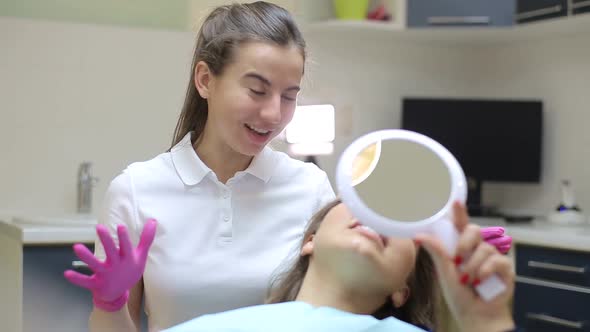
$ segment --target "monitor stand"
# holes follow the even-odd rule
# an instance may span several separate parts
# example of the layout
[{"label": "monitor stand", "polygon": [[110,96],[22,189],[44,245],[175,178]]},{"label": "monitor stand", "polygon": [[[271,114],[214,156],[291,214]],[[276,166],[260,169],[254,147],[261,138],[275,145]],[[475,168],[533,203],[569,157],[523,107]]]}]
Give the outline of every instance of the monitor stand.
[{"label": "monitor stand", "polygon": [[468,187],[467,207],[469,215],[475,217],[503,217],[503,215],[497,211],[496,207],[482,205],[481,202],[482,180],[471,177],[467,177],[467,189]]}]

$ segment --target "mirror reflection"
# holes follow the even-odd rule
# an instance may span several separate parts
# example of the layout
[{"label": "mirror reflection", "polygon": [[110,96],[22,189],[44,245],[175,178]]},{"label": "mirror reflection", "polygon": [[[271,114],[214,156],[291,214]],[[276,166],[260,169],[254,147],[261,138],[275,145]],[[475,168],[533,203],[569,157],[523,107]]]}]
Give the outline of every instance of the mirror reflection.
[{"label": "mirror reflection", "polygon": [[[369,208],[382,215],[396,221],[420,221],[432,216],[442,209],[446,205],[451,193],[451,178],[448,169],[441,158],[428,148],[417,143],[405,140],[387,140],[376,144],[372,144],[361,152],[354,162],[353,169],[353,183],[357,182],[355,188],[359,196]],[[379,146],[379,154],[375,153]],[[359,178],[354,176],[359,174]]]},{"label": "mirror reflection", "polygon": [[352,185],[355,186],[364,181],[373,171],[380,157],[381,149],[381,140],[364,148],[353,161],[352,172]]}]

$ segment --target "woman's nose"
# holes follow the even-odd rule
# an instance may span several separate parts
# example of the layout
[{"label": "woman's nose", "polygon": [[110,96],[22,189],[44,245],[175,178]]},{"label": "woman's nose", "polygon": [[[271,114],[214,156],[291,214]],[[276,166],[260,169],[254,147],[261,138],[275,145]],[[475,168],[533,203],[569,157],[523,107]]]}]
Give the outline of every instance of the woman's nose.
[{"label": "woman's nose", "polygon": [[274,96],[267,101],[263,107],[260,113],[260,115],[265,122],[275,125],[281,123],[281,95],[277,96]]}]

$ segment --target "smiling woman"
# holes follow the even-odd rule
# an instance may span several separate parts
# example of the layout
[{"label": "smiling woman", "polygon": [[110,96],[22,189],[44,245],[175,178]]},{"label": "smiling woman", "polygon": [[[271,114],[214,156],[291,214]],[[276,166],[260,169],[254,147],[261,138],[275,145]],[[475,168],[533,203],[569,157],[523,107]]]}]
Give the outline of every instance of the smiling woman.
[{"label": "smiling woman", "polygon": [[[160,330],[197,316],[263,303],[271,274],[301,238],[304,225],[319,208],[335,197],[326,173],[312,164],[302,162],[269,148],[267,144],[283,130],[293,117],[305,65],[305,42],[291,15],[284,8],[265,2],[218,6],[207,16],[198,34],[184,103],[175,131],[171,148],[149,161],[133,163],[111,182],[105,198],[105,208],[99,220],[100,241],[96,242],[95,255],[100,259],[125,260],[131,252],[141,264],[97,264],[93,255],[78,245],[75,249],[80,258],[96,268],[95,275],[90,280],[71,271],[66,272],[66,277],[75,284],[92,290],[94,307],[90,320],[91,330],[137,330],[143,298],[148,316],[149,330]],[[141,236],[148,219],[157,219],[154,241],[146,256],[146,243]],[[117,252],[108,233],[112,236],[128,237],[134,246],[125,241],[124,253]],[[140,255],[136,248],[138,242],[142,242]]]}]

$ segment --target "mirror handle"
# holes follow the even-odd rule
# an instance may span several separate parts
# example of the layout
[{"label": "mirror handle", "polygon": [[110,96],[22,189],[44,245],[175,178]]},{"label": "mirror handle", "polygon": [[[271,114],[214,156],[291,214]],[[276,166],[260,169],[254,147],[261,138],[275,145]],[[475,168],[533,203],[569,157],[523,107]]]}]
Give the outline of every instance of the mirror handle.
[{"label": "mirror handle", "polygon": [[451,220],[444,218],[434,223],[434,229],[433,233],[441,240],[445,247],[450,257],[454,257],[459,238],[459,234]]},{"label": "mirror handle", "polygon": [[478,285],[475,288],[477,292],[484,301],[488,302],[492,300],[497,296],[504,292],[507,288],[503,281],[495,274],[489,277],[483,281]]},{"label": "mirror handle", "polygon": [[[434,232],[439,239],[441,239],[450,256],[454,256],[459,237],[459,234],[456,230],[451,220],[445,218],[435,223]],[[478,285],[475,288],[481,298],[485,301],[490,301],[506,290],[506,286],[502,280],[495,274],[484,280]]]}]

